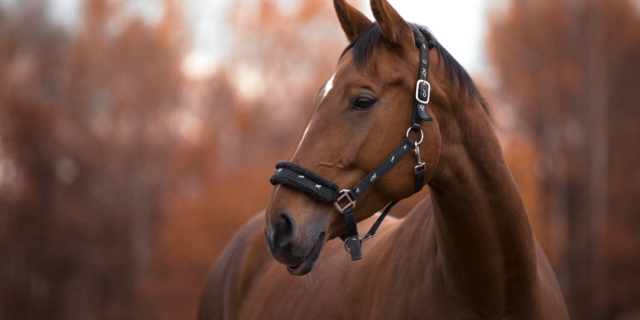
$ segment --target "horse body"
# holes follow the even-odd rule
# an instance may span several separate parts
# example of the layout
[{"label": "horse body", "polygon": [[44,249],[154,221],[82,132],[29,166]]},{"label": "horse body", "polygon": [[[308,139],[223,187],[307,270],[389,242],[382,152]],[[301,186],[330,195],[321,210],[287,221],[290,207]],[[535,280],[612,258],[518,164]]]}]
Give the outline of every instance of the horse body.
[{"label": "horse body", "polygon": [[[468,76],[442,48],[429,51],[431,82],[431,112],[434,120],[423,127],[425,141],[419,151],[426,167],[430,194],[404,219],[385,222],[374,238],[363,245],[363,260],[351,262],[341,241],[329,241],[345,231],[344,222],[331,204],[323,204],[282,184],[275,187],[265,212],[248,223],[236,234],[214,267],[202,297],[199,319],[413,319],[568,319],[567,312],[554,274],[533,235],[524,205],[506,164],[482,99]],[[316,97],[313,112],[302,139],[290,160],[335,180],[341,186],[352,186],[369,172],[404,138],[401,134],[410,123],[415,85],[415,67],[419,59],[411,29],[385,0],[371,0],[371,7],[379,25],[371,25],[367,18],[342,0],[334,0],[336,10],[345,34],[354,44],[354,55],[343,55],[331,80],[331,90],[319,90],[323,97]],[[388,203],[409,196],[415,184],[412,176],[416,160],[406,156],[359,199],[355,215],[361,227],[373,223],[368,218]],[[370,54],[369,61],[358,61],[358,50]],[[358,49],[359,41],[371,47]],[[459,84],[452,85],[452,72]]]},{"label": "horse body", "polygon": [[[365,261],[351,262],[345,253],[342,242],[334,241],[327,243],[321,261],[313,272],[302,278],[293,278],[281,265],[271,258],[263,238],[263,226],[262,213],[255,217],[240,230],[216,264],[202,297],[199,319],[392,319],[560,319],[567,318],[554,275],[540,248],[536,243],[537,262],[536,267],[540,274],[539,283],[529,288],[515,288],[519,297],[528,291],[532,291],[541,310],[535,311],[530,300],[513,301],[510,309],[507,305],[494,313],[480,312],[467,305],[462,305],[457,297],[447,289],[437,257],[438,249],[431,198],[427,197],[420,203],[402,220],[385,221],[377,235],[363,247]],[[374,221],[370,219],[361,223],[365,228]],[[489,281],[497,283],[501,282],[500,278]],[[489,284],[485,291],[492,291]]]}]

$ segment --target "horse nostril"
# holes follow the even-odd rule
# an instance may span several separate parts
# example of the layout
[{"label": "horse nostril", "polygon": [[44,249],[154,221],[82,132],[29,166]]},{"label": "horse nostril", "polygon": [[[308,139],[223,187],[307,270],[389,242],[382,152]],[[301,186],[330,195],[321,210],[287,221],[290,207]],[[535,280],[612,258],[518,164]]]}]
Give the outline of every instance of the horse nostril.
[{"label": "horse nostril", "polygon": [[295,222],[288,212],[282,211],[278,216],[277,224],[274,233],[274,240],[280,248],[284,248],[289,245],[295,240],[296,232],[296,226]]}]

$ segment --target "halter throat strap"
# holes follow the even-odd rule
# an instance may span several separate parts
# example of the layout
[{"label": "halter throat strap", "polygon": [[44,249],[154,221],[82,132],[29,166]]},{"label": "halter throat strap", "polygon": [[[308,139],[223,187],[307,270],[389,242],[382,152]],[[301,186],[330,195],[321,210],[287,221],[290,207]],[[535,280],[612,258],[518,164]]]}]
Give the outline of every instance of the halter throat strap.
[{"label": "halter throat strap", "polygon": [[[353,261],[362,259],[361,246],[363,242],[373,237],[379,226],[391,209],[398,201],[394,201],[388,205],[369,231],[363,238],[359,237],[355,215],[356,200],[368,189],[394,167],[410,150],[414,150],[417,160],[417,164],[414,168],[415,180],[414,194],[423,189],[425,181],[426,168],[425,163],[421,161],[419,147],[423,140],[422,121],[433,121],[428,112],[427,107],[430,97],[431,88],[428,81],[429,49],[435,45],[432,40],[427,41],[421,31],[412,25],[417,47],[420,49],[420,68],[415,93],[416,100],[411,124],[402,143],[377,167],[352,188],[338,191],[338,184],[306,168],[291,162],[281,161],[276,164],[276,172],[269,181],[273,185],[281,184],[305,194],[323,203],[333,203],[336,208],[343,216],[345,222],[346,232],[339,237],[344,241],[346,250]],[[420,141],[414,141],[409,136],[411,131],[420,132]]]}]

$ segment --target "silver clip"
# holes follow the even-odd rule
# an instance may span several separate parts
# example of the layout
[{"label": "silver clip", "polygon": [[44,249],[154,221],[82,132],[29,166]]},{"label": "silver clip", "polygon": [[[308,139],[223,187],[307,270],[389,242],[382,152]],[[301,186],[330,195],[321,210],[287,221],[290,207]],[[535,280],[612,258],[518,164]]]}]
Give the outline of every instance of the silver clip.
[{"label": "silver clip", "polygon": [[423,169],[425,167],[425,163],[421,161],[420,150],[419,151],[419,146],[416,142],[414,152],[417,159],[417,164],[414,168],[414,172],[417,176],[419,170]]}]

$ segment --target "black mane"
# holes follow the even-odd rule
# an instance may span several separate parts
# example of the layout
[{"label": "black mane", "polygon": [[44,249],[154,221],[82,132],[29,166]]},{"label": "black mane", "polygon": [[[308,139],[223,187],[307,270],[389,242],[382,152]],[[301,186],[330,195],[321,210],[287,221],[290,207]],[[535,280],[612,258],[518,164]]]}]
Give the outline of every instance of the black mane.
[{"label": "black mane", "polygon": [[[411,24],[411,26],[418,29],[423,35],[430,45],[435,47],[440,58],[438,63],[444,62],[451,86],[460,86],[461,90],[472,97],[479,99],[483,108],[488,115],[491,115],[488,105],[480,93],[470,76],[466,71],[457,61],[436,39],[428,30],[426,27],[415,24]],[[381,35],[381,31],[377,23],[374,22],[363,31],[360,36],[347,46],[341,55],[344,55],[349,49],[353,49],[352,53],[355,64],[359,68],[364,68],[368,63],[374,48]]]}]

